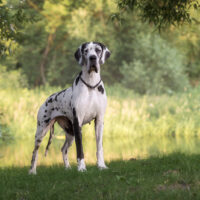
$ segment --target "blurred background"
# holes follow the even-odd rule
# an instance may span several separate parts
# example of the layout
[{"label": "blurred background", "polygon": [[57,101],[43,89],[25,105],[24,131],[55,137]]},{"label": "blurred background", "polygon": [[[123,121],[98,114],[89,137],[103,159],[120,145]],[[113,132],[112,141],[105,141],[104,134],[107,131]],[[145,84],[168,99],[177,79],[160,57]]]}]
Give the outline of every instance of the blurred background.
[{"label": "blurred background", "polygon": [[[199,85],[200,75],[200,24],[197,20],[192,23],[170,24],[166,27],[161,29],[152,22],[141,20],[140,11],[127,12],[118,20],[119,5],[116,1],[110,0],[77,1],[59,0],[47,0],[43,1],[29,0],[7,0],[0,3],[6,10],[1,9],[1,18],[6,20],[1,20],[0,27],[4,27],[9,21],[9,39],[5,39],[2,29],[0,47],[1,52],[0,65],[0,166],[29,165],[34,144],[34,137],[36,129],[36,121],[37,112],[41,104],[53,93],[71,86],[74,79],[81,69],[74,59],[74,52],[83,42],[92,41],[97,41],[106,45],[111,50],[111,56],[101,68],[101,74],[106,87],[108,98],[108,106],[105,118],[104,141],[105,160],[122,159],[145,158],[154,155],[158,156],[175,152],[192,153],[200,153],[200,89]],[[44,150],[48,136],[44,141],[40,151],[39,164],[57,164],[62,162],[60,149],[64,141],[64,132],[57,126],[55,130],[56,134],[48,156],[44,159]],[[87,163],[95,163],[96,150],[93,124],[83,127],[84,151]],[[200,11],[194,7],[188,11],[193,18],[198,19],[200,15]],[[68,157],[72,162],[76,162],[76,153],[74,143]],[[7,11],[13,14],[10,18]],[[15,22],[16,28],[11,24]]]}]

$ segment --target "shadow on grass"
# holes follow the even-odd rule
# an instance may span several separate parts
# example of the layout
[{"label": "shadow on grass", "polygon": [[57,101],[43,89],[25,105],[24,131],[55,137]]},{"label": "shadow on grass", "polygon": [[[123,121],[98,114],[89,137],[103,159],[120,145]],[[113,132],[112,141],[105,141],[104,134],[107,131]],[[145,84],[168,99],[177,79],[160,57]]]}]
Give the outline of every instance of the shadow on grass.
[{"label": "shadow on grass", "polygon": [[186,155],[177,153],[161,157],[153,157],[143,160],[137,160],[133,159],[128,161],[123,161],[119,160],[108,163],[109,170],[99,171],[96,166],[87,166],[87,172],[83,173],[77,172],[76,166],[72,166],[72,170],[65,170],[63,166],[59,165],[55,165],[50,167],[42,166],[38,167],[36,176],[32,175],[28,175],[28,167],[12,167],[0,169],[0,200],[7,199],[59,199],[85,199],[89,200],[96,199],[154,199],[200,199],[200,155]]}]

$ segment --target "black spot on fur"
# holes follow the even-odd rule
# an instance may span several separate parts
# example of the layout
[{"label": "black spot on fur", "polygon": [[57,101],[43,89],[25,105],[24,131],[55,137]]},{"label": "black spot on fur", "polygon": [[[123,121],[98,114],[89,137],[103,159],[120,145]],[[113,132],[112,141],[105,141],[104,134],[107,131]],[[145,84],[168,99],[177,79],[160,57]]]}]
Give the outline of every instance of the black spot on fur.
[{"label": "black spot on fur", "polygon": [[46,116],[47,115],[42,116],[45,118]]},{"label": "black spot on fur", "polygon": [[73,128],[75,136],[76,148],[77,154],[77,158],[82,159],[84,158],[83,149],[82,142],[82,138],[81,127],[79,125],[78,119],[76,115],[76,111],[74,107],[73,110]]},{"label": "black spot on fur", "polygon": [[50,109],[53,111],[54,109],[55,108]]},{"label": "black spot on fur", "polygon": [[58,112],[59,108],[58,107],[55,108]]},{"label": "black spot on fur", "polygon": [[87,47],[88,43],[87,41],[86,43],[82,44],[81,49],[81,53],[83,54],[86,47]]},{"label": "black spot on fur", "polygon": [[66,89],[63,90],[56,94],[55,99],[55,101],[57,101],[57,97],[62,93],[66,91]]},{"label": "black spot on fur", "polygon": [[57,93],[53,93],[50,97],[50,98],[56,94]]},{"label": "black spot on fur", "polygon": [[48,118],[49,119],[43,121],[46,123],[47,123],[52,119]]},{"label": "black spot on fur", "polygon": [[66,115],[67,113],[64,111],[62,111],[62,114]]},{"label": "black spot on fur", "polygon": [[38,119],[37,123],[39,127],[40,125],[40,121]]},{"label": "black spot on fur", "polygon": [[102,85],[98,86],[98,91],[102,93],[103,95],[104,93],[104,89]]},{"label": "black spot on fur", "polygon": [[47,108],[48,104],[47,101],[45,105],[46,105]]},{"label": "black spot on fur", "polygon": [[82,70],[77,77],[75,81],[76,85],[77,85],[80,79],[81,74],[82,76]]},{"label": "black spot on fur", "polygon": [[36,141],[39,143],[42,141],[39,139]]},{"label": "black spot on fur", "polygon": [[75,81],[76,85],[78,84],[80,77],[81,76],[78,76]]},{"label": "black spot on fur", "polygon": [[101,44],[103,43],[97,42],[93,42],[93,44],[95,44],[99,45],[102,49],[102,51],[106,48],[105,45]]},{"label": "black spot on fur", "polygon": [[51,97],[48,101],[48,103],[52,103],[53,101]]},{"label": "black spot on fur", "polygon": [[47,111],[48,110],[45,110],[45,114]]}]

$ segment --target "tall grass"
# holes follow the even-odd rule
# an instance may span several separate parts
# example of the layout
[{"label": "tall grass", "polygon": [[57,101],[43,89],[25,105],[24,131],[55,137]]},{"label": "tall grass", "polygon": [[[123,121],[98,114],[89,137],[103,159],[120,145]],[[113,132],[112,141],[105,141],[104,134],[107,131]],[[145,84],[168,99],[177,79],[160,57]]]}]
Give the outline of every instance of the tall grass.
[{"label": "tall grass", "polygon": [[[114,87],[107,87],[108,103],[104,124],[104,152],[106,161],[117,159],[143,158],[155,155],[168,154],[173,152],[196,153],[200,152],[199,146],[200,142],[200,101],[199,88],[179,94],[156,96],[140,96],[136,95],[131,91],[123,89],[118,86]],[[30,89],[19,87],[0,87],[0,111],[1,115],[0,122],[1,127],[0,146],[0,166],[5,166],[18,165],[22,166],[30,164],[31,154],[33,147],[36,128],[36,121],[37,112],[40,106],[50,94],[62,89],[60,88],[46,87],[44,88]],[[44,164],[60,163],[62,160],[60,149],[64,141],[64,132],[57,126],[55,131],[56,135],[47,158],[43,159],[45,145],[48,137],[46,137],[40,150],[39,163]],[[83,127],[83,142],[86,161],[93,164],[96,160],[96,149],[94,129],[92,124]],[[76,159],[75,147],[74,143],[69,154],[70,160],[75,163]],[[4,136],[9,135],[12,140],[6,140]]]}]

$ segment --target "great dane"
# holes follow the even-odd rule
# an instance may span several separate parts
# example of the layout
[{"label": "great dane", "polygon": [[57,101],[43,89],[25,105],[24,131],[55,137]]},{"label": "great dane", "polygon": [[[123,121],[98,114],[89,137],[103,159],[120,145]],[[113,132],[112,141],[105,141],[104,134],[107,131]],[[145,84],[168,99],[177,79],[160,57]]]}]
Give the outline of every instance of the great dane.
[{"label": "great dane", "polygon": [[103,136],[104,116],[106,108],[107,100],[106,94],[103,82],[100,75],[100,66],[104,63],[106,59],[110,57],[110,52],[106,46],[98,42],[88,42],[81,45],[74,54],[75,58],[82,67],[81,71],[74,81],[72,87],[69,88],[51,95],[39,109],[37,117],[37,128],[35,138],[35,144],[32,157],[31,166],[29,173],[32,174],[36,174],[36,169],[38,154],[38,150],[43,139],[49,129],[50,129],[50,135],[45,154],[46,155],[54,133],[54,125],[56,122],[62,127],[65,132],[65,142],[61,150],[62,152],[64,164],[66,168],[70,168],[70,166],[67,155],[69,147],[71,146],[75,137],[78,167],[78,171],[86,171],[86,166],[84,160],[84,156],[82,142],[82,136],[81,127],[86,124],[92,122],[90,121],[95,120],[95,130],[97,150],[97,164],[98,168],[103,169],[107,168],[104,161],[102,139]]}]

